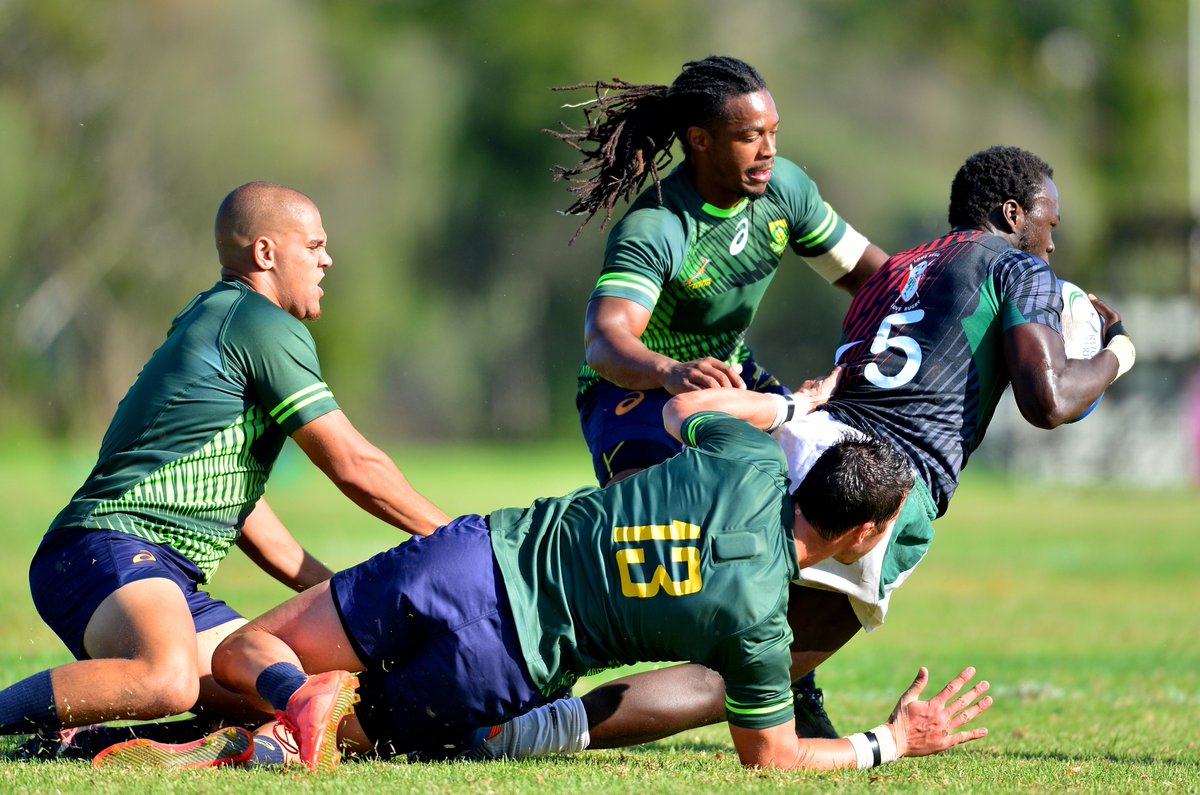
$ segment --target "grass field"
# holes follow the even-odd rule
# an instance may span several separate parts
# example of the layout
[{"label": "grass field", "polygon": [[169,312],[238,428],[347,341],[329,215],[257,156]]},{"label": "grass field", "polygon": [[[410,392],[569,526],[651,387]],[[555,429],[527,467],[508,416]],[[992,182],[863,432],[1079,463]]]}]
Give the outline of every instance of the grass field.
[{"label": "grass field", "polygon": [[[828,709],[842,731],[863,730],[881,722],[920,664],[929,666],[935,685],[970,663],[992,682],[996,704],[983,722],[992,733],[985,741],[938,757],[900,762],[867,772],[765,774],[740,769],[723,725],[633,749],[518,763],[425,766],[375,763],[345,765],[326,777],[266,771],[210,770],[170,776],[95,771],[84,763],[24,763],[0,760],[1,792],[285,793],[373,791],[416,792],[664,793],[804,791],[991,792],[999,791],[1200,792],[1200,492],[1134,492],[1111,488],[1080,490],[1008,482],[970,470],[949,514],[937,523],[938,540],[917,574],[896,594],[887,626],[855,640],[819,671]],[[0,686],[69,658],[61,645],[36,617],[28,597],[26,566],[46,524],[86,473],[92,452],[66,451],[35,444],[0,445],[0,477],[6,485],[8,522],[0,533],[7,570],[0,579]],[[579,445],[553,447],[403,449],[392,451],[415,485],[452,514],[518,504],[591,481]],[[267,492],[276,510],[313,552],[334,567],[351,564],[394,542],[394,532],[367,519],[293,452],[282,459]],[[237,553],[220,570],[212,592],[252,614],[288,596]],[[11,752],[17,741],[0,738],[0,752]]]}]

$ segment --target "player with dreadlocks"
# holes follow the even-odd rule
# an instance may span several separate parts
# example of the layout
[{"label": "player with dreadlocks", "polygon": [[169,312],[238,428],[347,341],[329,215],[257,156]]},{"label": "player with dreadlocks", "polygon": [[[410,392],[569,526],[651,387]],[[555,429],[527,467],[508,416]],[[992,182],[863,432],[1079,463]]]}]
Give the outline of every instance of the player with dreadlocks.
[{"label": "player with dreadlocks", "polygon": [[[682,447],[662,429],[662,407],[673,394],[722,385],[778,394],[787,391],[774,376],[756,364],[744,336],[789,245],[824,279],[852,294],[881,266],[887,255],[846,223],[821,197],[816,185],[797,164],[777,156],[776,135],[781,119],[763,78],[751,65],[730,56],[713,56],[687,63],[671,85],[634,85],[618,79],[564,87],[560,90],[593,89],[597,98],[581,105],[587,124],[549,132],[583,155],[575,167],[555,169],[555,178],[568,182],[575,200],[566,213],[586,215],[575,236],[598,213],[605,228],[619,199],[636,200],[610,233],[603,268],[586,310],[585,361],[579,374],[577,404],[598,481],[604,486],[677,454]],[[837,737],[810,675],[797,684],[797,726],[805,737]],[[682,144],[683,162],[664,177],[676,139]]]}]

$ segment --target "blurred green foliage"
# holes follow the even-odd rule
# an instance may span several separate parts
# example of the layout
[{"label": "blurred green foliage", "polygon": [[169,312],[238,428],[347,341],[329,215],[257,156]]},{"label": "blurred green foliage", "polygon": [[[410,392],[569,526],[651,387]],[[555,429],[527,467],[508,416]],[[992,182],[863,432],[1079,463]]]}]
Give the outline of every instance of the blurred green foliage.
[{"label": "blurred green foliage", "polygon": [[[0,318],[0,433],[95,438],[178,309],[218,276],[209,232],[216,206],[230,189],[255,178],[282,182],[311,194],[322,209],[336,263],[326,283],[325,317],[313,326],[328,379],[351,418],[369,434],[393,438],[577,436],[573,399],[585,303],[599,267],[605,237],[596,221],[568,248],[579,219],[556,214],[571,198],[549,173],[575,154],[540,131],[583,117],[550,87],[619,76],[634,82],[670,83],[684,61],[719,52],[743,57],[764,73],[783,115],[781,152],[805,166],[843,216],[887,250],[896,251],[943,231],[949,180],[966,155],[999,142],[1031,148],[1054,165],[1064,205],[1055,270],[1096,291],[1176,292],[1187,284],[1186,4],[1174,0],[1059,2],[1016,0],[947,4],[928,0],[882,3],[865,0],[524,1],[134,0],[119,3],[7,0],[0,7],[0,263],[7,290]],[[791,383],[826,369],[846,302],[791,255],[750,337],[762,361]]]}]

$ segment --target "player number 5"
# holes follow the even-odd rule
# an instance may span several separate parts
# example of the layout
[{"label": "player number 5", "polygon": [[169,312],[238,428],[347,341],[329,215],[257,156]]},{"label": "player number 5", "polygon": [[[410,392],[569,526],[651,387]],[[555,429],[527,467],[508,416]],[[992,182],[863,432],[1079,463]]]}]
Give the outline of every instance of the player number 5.
[{"label": "player number 5", "polygon": [[922,363],[922,350],[914,338],[897,335],[893,337],[892,332],[895,327],[916,323],[923,319],[925,313],[921,308],[909,311],[891,314],[884,318],[871,344],[870,350],[871,354],[879,354],[890,348],[903,353],[906,359],[898,374],[887,376],[873,361],[864,367],[864,376],[869,382],[882,389],[892,389],[905,385],[914,378]]}]

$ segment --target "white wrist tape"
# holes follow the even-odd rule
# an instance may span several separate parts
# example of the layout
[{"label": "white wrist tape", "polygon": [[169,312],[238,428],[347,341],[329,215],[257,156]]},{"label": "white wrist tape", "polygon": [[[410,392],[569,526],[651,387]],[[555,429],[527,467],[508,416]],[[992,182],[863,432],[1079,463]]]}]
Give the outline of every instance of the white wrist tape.
[{"label": "white wrist tape", "polygon": [[1120,377],[1130,370],[1134,364],[1136,356],[1135,349],[1130,337],[1124,334],[1116,334],[1103,349],[1113,353],[1118,361],[1118,372],[1113,381]]},{"label": "white wrist tape", "polygon": [[867,769],[896,760],[897,751],[894,736],[886,723],[870,731],[851,735],[847,738],[853,746],[856,756],[856,764],[858,769]]},{"label": "white wrist tape", "polygon": [[776,401],[776,414],[772,423],[767,429],[768,432],[774,431],[793,417],[795,413],[796,403],[794,396],[788,395],[772,394],[771,397]]}]

